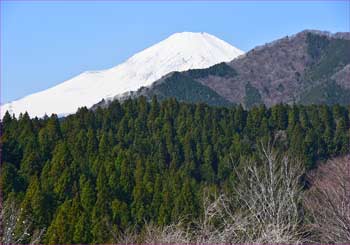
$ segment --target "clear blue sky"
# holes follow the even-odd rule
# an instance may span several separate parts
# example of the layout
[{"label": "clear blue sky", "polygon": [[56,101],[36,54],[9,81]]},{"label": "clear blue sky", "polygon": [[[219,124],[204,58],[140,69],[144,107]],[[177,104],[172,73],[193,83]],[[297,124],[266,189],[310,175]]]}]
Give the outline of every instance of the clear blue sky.
[{"label": "clear blue sky", "polygon": [[313,1],[309,2],[301,1],[286,2],[282,1],[261,2],[241,2],[237,1],[213,2],[159,2],[120,2],[116,1],[98,2],[67,2],[1,1],[1,99],[2,103],[51,87],[86,70],[95,70],[108,68],[114,66],[123,61],[133,54],[159,41],[176,32],[189,31],[210,33],[245,51],[254,47],[284,36],[296,33],[304,29],[315,29],[333,31],[349,31],[349,1]]}]

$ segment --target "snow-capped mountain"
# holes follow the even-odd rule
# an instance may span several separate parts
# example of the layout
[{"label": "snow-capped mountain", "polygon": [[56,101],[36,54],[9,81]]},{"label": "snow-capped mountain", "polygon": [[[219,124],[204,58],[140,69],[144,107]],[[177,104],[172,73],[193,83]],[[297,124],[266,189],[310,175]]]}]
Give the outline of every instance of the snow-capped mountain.
[{"label": "snow-capped mountain", "polygon": [[112,68],[99,71],[88,71],[46,90],[32,94],[23,98],[4,105],[0,108],[3,114],[7,109],[10,113],[18,114],[27,111],[31,117],[48,115],[55,113],[62,116],[76,112],[78,108],[83,106],[90,107],[103,99],[110,98],[123,93],[136,90],[143,86],[148,86],[158,79],[170,72],[175,71],[182,71],[190,69],[206,68],[218,63],[232,60],[244,52],[208,33],[201,33],[183,32],[174,34],[162,41],[136,54],[123,63]]}]

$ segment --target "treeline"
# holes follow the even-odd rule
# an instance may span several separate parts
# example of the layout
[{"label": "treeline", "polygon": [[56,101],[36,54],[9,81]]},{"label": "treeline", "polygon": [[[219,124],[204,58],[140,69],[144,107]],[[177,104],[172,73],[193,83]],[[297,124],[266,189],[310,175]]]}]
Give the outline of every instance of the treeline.
[{"label": "treeline", "polygon": [[[237,174],[246,160],[258,160],[258,145],[273,141],[278,149],[297,158],[304,163],[306,169],[312,169],[318,161],[349,152],[350,140],[349,108],[338,106],[299,106],[279,105],[269,108],[262,106],[246,111],[240,106],[230,108],[212,107],[202,104],[192,104],[180,103],[171,98],[160,103],[154,97],[149,104],[144,97],[133,100],[128,100],[120,104],[117,100],[105,109],[99,108],[94,111],[82,108],[75,114],[61,119],[54,115],[40,119],[36,118],[32,119],[26,113],[16,118],[7,113],[3,116],[1,144],[2,153],[1,185],[3,201],[14,201],[21,211],[19,220],[29,220],[28,234],[45,230],[41,239],[41,243],[104,243],[113,241],[113,235],[122,233],[131,226],[140,231],[146,222],[161,226],[181,221],[189,223],[203,214],[202,195],[204,190],[232,192],[232,188],[239,180]],[[20,221],[14,229],[14,237],[23,228]],[[21,242],[29,242],[30,235]]]}]

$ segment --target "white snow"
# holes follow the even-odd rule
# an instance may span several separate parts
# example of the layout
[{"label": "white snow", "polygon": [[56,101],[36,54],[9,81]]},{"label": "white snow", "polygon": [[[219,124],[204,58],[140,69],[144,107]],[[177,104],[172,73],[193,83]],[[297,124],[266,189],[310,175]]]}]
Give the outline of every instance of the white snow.
[{"label": "white snow", "polygon": [[201,33],[183,32],[174,34],[162,41],[134,55],[123,63],[112,68],[99,71],[88,71],[46,90],[32,94],[20,99],[1,106],[2,115],[7,110],[12,114],[19,115],[19,113],[27,111],[31,117],[49,115],[55,113],[62,116],[68,114],[75,113],[78,108],[83,106],[90,107],[103,99],[110,98],[129,91],[133,91],[143,86],[148,86],[166,74],[173,71],[182,71],[190,69],[206,68],[215,64],[232,60],[244,52],[208,33]]}]

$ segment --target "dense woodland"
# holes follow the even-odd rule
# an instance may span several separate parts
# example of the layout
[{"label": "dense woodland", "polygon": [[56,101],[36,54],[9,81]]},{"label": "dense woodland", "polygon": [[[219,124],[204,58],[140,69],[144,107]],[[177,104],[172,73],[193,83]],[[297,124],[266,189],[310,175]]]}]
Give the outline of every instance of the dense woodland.
[{"label": "dense woodland", "polygon": [[[1,154],[2,161],[1,178],[2,197],[5,203],[14,203],[20,211],[19,220],[31,222],[27,229],[28,234],[43,231],[40,242],[53,244],[84,243],[102,243],[113,242],[114,234],[121,234],[131,227],[141,232],[147,222],[161,227],[175,222],[189,223],[204,214],[202,198],[205,190],[215,193],[226,193],[235,196],[234,187],[243,181],[240,175],[246,161],[259,161],[259,145],[271,143],[278,150],[301,161],[306,172],[316,168],[319,162],[335,156],[348,154],[350,147],[350,119],[348,107],[319,105],[277,105],[270,108],[263,106],[255,107],[248,111],[239,106],[225,107],[211,107],[204,104],[190,104],[168,99],[160,103],[155,97],[149,102],[143,97],[122,102],[114,101],[108,108],[92,110],[81,108],[76,114],[61,118],[54,115],[40,119],[36,118],[31,119],[27,113],[16,118],[7,112],[2,119]],[[305,177],[300,179],[300,186],[307,189],[309,184]],[[24,223],[19,221],[13,232],[21,232]],[[29,234],[21,242],[30,242]]]}]

